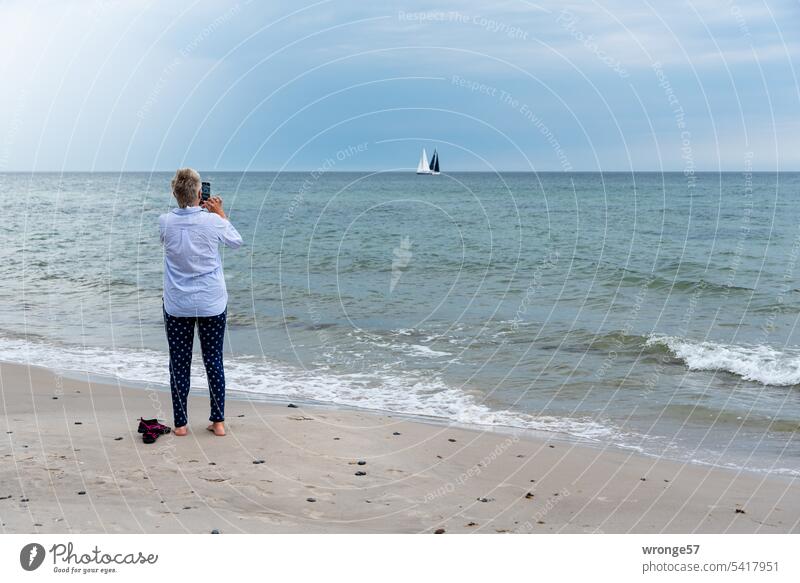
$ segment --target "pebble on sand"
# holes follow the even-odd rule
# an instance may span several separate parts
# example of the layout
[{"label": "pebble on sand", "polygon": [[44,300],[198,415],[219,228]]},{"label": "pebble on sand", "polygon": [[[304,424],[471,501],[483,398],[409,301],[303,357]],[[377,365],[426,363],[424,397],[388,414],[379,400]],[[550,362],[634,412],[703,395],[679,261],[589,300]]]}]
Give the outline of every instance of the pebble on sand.
[{"label": "pebble on sand", "polygon": [[118,441],[123,440],[123,437],[117,437],[113,439],[116,441]]},{"label": "pebble on sand", "polygon": [[525,494],[525,498],[528,499],[530,499],[534,498],[534,494],[530,492],[529,492]]},{"label": "pebble on sand", "polygon": [[392,433],[394,434],[392,435],[397,436],[401,435],[401,433],[396,431]]},{"label": "pebble on sand", "polygon": [[256,464],[261,464],[265,463],[265,460],[261,459],[259,460],[255,460],[251,463]]},{"label": "pebble on sand", "polygon": [[316,502],[316,499],[312,497],[310,497],[306,499],[306,501],[311,503]]},{"label": "pebble on sand", "polygon": [[443,528],[439,528],[434,531],[434,534],[443,534],[445,533],[445,529]]},{"label": "pebble on sand", "polygon": [[78,421],[74,422],[75,425],[82,425],[82,422]]},{"label": "pebble on sand", "polygon": [[78,491],[77,494],[80,495],[85,495],[86,493],[86,491]]},{"label": "pebble on sand", "polygon": [[360,471],[355,472],[355,476],[364,476],[368,474],[364,471],[358,470]]},{"label": "pebble on sand", "polygon": [[746,513],[744,509],[740,508],[736,508],[735,511],[735,513],[745,514]]},{"label": "pebble on sand", "polygon": [[220,531],[217,529],[212,529],[211,534],[220,534]]},{"label": "pebble on sand", "polygon": [[477,526],[477,523],[473,521],[470,521],[466,526],[470,527]]},{"label": "pebble on sand", "polygon": [[452,443],[455,443],[456,441],[457,440],[453,438],[449,438],[448,441]]},{"label": "pebble on sand", "polygon": [[298,408],[297,405],[291,403],[286,406],[289,408]]},{"label": "pebble on sand", "polygon": [[361,466],[366,465],[366,461],[362,460],[358,460],[357,463],[357,465]]}]

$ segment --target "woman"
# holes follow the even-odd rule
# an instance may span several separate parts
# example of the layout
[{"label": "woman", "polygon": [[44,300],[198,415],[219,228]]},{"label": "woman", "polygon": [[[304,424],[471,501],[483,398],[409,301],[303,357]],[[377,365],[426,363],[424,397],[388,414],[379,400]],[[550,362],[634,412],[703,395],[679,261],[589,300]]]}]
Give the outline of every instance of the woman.
[{"label": "woman", "polygon": [[242,238],[225,216],[220,196],[201,201],[201,177],[194,169],[184,168],[177,171],[170,185],[179,207],[159,217],[160,238],[165,250],[164,273],[163,313],[170,356],[169,366],[175,430],[174,435],[181,436],[187,435],[187,399],[190,389],[190,375],[195,324],[197,325],[203,360],[207,374],[211,404],[210,424],[207,429],[218,436],[225,436],[224,418],[225,380],[223,362],[223,345],[226,321],[227,293],[219,251],[219,242],[236,249],[242,245]]}]

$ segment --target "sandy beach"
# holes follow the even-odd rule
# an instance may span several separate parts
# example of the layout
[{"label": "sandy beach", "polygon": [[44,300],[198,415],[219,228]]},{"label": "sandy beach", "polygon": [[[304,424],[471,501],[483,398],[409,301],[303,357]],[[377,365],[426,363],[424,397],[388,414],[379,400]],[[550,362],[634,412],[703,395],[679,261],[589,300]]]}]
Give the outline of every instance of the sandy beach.
[{"label": "sandy beach", "polygon": [[600,447],[576,445],[554,435],[552,439],[450,427],[358,411],[227,400],[228,435],[222,439],[205,430],[209,401],[197,395],[190,402],[190,433],[187,437],[163,436],[154,445],[145,445],[136,431],[138,417],[157,417],[171,425],[171,407],[168,392],[69,379],[42,368],[2,363],[2,440],[0,474],[0,516],[4,533],[151,533],[332,532],[469,533],[685,533],[783,533],[800,531],[800,484],[795,480],[656,459]]}]

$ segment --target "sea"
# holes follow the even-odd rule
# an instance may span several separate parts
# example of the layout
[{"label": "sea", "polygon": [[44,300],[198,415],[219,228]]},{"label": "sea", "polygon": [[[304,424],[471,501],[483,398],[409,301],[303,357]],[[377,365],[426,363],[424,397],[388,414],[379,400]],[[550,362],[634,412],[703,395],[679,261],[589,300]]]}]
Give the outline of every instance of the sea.
[{"label": "sea", "polygon": [[[421,177],[412,172],[337,172],[324,168],[311,172],[202,172],[245,240],[242,249],[222,251],[229,299],[225,363],[230,398],[300,402],[368,410],[495,431],[531,432],[650,456],[765,473],[800,477],[800,173],[447,173]],[[1,173],[0,194],[4,206],[0,252],[0,361],[46,366],[66,374],[116,379],[168,391],[167,349],[161,307],[163,260],[157,217],[175,206],[168,172],[136,173]],[[192,392],[207,393],[197,342]]]}]

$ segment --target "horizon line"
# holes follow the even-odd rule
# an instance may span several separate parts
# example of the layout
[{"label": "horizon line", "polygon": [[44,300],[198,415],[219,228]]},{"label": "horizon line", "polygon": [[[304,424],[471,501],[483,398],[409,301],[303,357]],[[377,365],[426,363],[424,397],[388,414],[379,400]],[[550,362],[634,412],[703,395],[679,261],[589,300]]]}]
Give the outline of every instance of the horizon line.
[{"label": "horizon line", "polygon": [[[497,174],[508,173],[531,174],[592,174],[613,173],[617,174],[626,173],[678,174],[736,174],[799,173],[800,169],[784,170],[780,169],[764,170],[751,169],[731,170],[710,170],[696,169],[689,173],[684,170],[654,170],[650,169],[604,170],[519,170],[507,169],[485,170],[464,170],[457,169],[439,173],[442,175],[453,174]],[[254,173],[285,174],[318,172],[322,174],[341,174],[352,173],[375,174],[416,174],[415,168],[411,168],[406,171],[402,170],[371,170],[365,169],[343,170],[326,170],[318,168],[288,170],[236,169],[202,170],[207,173]],[[84,174],[101,173],[105,174],[134,173],[173,173],[176,169],[134,170],[108,170],[96,169],[94,170],[0,170],[0,174]]]}]

